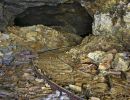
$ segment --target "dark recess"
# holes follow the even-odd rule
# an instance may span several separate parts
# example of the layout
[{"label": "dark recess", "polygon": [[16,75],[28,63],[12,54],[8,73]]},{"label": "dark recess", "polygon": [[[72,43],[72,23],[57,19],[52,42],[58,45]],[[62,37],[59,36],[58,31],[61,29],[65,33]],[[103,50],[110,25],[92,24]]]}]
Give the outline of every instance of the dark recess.
[{"label": "dark recess", "polygon": [[46,6],[48,5],[36,7],[31,7],[27,9],[22,13],[16,16],[14,22],[16,26],[29,26],[33,25],[42,24],[46,26],[50,26],[60,31],[68,32],[72,32],[81,36],[84,37],[87,35],[92,34],[92,24],[93,20],[92,18],[85,9],[80,4],[80,3],[75,2],[73,3],[68,3],[60,4],[57,6]]}]

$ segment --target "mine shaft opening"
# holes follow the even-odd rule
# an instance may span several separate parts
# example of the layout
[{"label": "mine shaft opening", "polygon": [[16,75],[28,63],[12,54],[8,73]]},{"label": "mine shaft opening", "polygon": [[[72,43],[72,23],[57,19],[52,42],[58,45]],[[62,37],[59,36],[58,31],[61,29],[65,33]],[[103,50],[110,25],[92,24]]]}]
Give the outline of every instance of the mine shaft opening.
[{"label": "mine shaft opening", "polygon": [[60,4],[56,6],[51,6],[43,5],[45,6],[32,7],[28,8],[23,12],[15,17],[14,22],[15,25],[18,26],[22,27],[25,26],[30,26],[40,24],[54,28],[59,31],[70,32],[77,34],[83,37],[88,36],[86,35],[92,34],[92,27],[93,19],[89,14],[84,7],[82,7],[80,3],[76,2],[72,3],[68,3]]}]

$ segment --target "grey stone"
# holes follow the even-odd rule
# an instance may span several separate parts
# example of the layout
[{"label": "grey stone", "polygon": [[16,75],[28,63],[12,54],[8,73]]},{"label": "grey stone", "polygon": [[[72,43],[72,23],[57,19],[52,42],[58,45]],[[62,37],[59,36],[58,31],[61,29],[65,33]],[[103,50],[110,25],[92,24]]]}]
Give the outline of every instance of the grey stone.
[{"label": "grey stone", "polygon": [[1,66],[3,61],[1,57],[0,59],[0,64]]},{"label": "grey stone", "polygon": [[114,61],[113,66],[116,70],[125,71],[129,70],[130,60],[130,59],[126,59],[124,53],[119,53],[117,54],[116,55]]},{"label": "grey stone", "polygon": [[2,34],[2,37],[1,35],[0,40],[6,40],[10,38],[8,34]]},{"label": "grey stone", "polygon": [[[43,9],[43,12],[46,12],[44,17],[41,15],[36,17],[36,15],[31,15],[31,17],[33,16],[35,18],[42,16],[42,18],[50,24],[54,23],[57,29],[57,23],[55,23],[55,20],[58,20],[58,23],[63,24],[60,26],[65,26],[63,25],[66,24],[65,27],[61,27],[65,30],[72,30],[68,32],[76,32],[74,33],[79,34],[79,31],[81,36],[85,36],[86,32],[87,34],[91,34],[92,30],[92,18],[88,18],[91,16],[89,14],[85,12],[86,11],[84,7],[84,11],[79,8],[74,6],[73,7],[73,2],[70,2],[71,5],[69,7],[67,3],[67,5],[59,6],[60,4],[65,3],[69,1],[75,1],[75,0],[6,0],[2,0],[0,3],[0,31],[5,31],[7,26],[11,26],[14,25],[14,21],[15,19],[18,15],[23,16],[25,16],[29,14],[25,11],[29,9],[33,8],[33,10],[38,9],[34,7],[41,7],[45,6],[45,9]],[[64,18],[62,18],[59,20],[60,19],[56,17],[59,16],[63,16],[61,15],[65,15],[66,19]],[[75,10],[77,12],[81,12],[81,14],[75,14]],[[67,23],[63,23],[59,21],[61,20],[65,22],[67,22]],[[76,0],[76,1],[76,2],[78,1],[80,5],[80,0]],[[33,11],[34,14],[38,12],[37,11]],[[30,18],[33,20],[32,23],[36,20],[34,19]],[[25,13],[27,14],[25,14],[21,15],[19,14]],[[34,25],[38,24],[42,24],[40,23],[37,23]],[[57,12],[59,14],[56,16]],[[48,16],[52,16],[51,17],[48,18]],[[52,17],[55,19],[54,21],[52,18]],[[23,18],[24,21],[21,22],[26,22]],[[49,11],[46,9],[50,9]],[[50,15],[48,15],[49,12]],[[81,4],[80,6],[82,7]],[[77,29],[78,26],[78,31]],[[84,31],[86,30],[87,32]],[[64,8],[65,6],[66,8]],[[40,13],[42,13],[41,11]],[[28,20],[27,18],[26,20]],[[89,28],[90,26],[90,30]],[[66,10],[67,9],[67,12]],[[46,14],[47,13],[47,16]],[[81,24],[83,25],[80,25]]]},{"label": "grey stone", "polygon": [[3,57],[3,64],[7,66],[8,66],[13,62],[15,58],[13,54],[13,52],[10,52],[6,53]]},{"label": "grey stone", "polygon": [[93,51],[95,52],[90,52],[88,55],[88,57],[92,59],[93,60],[98,63],[101,62],[101,61],[104,57],[106,53],[103,51]]},{"label": "grey stone", "polygon": [[6,53],[10,52],[9,48],[4,47],[0,47],[0,51],[5,54]]},{"label": "grey stone", "polygon": [[48,5],[56,5],[60,3],[62,3],[67,0],[0,0],[0,24],[1,22],[0,26],[0,30],[5,30],[5,27],[10,24],[12,24],[15,16],[23,12],[26,8],[31,7],[37,6]]}]

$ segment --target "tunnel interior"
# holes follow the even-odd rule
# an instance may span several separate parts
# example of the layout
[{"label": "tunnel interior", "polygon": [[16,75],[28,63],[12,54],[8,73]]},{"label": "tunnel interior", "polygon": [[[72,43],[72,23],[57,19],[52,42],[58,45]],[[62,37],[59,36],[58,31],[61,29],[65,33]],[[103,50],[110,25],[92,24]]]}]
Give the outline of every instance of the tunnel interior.
[{"label": "tunnel interior", "polygon": [[23,12],[15,17],[14,22],[15,25],[18,26],[22,27],[25,26],[30,26],[40,24],[54,28],[59,31],[70,32],[77,34],[83,37],[85,37],[87,35],[92,34],[92,24],[93,20],[92,18],[84,8],[77,2],[73,2],[75,3],[68,3],[60,4],[56,6],[51,6],[43,5],[45,6],[32,7],[28,8]]}]

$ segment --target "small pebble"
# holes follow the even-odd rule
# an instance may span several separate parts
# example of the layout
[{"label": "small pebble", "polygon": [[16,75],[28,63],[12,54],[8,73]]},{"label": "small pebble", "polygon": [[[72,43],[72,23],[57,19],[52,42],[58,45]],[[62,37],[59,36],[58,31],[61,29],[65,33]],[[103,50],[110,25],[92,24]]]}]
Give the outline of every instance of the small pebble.
[{"label": "small pebble", "polygon": [[45,82],[43,81],[45,80],[36,78],[35,81],[39,83]]}]

